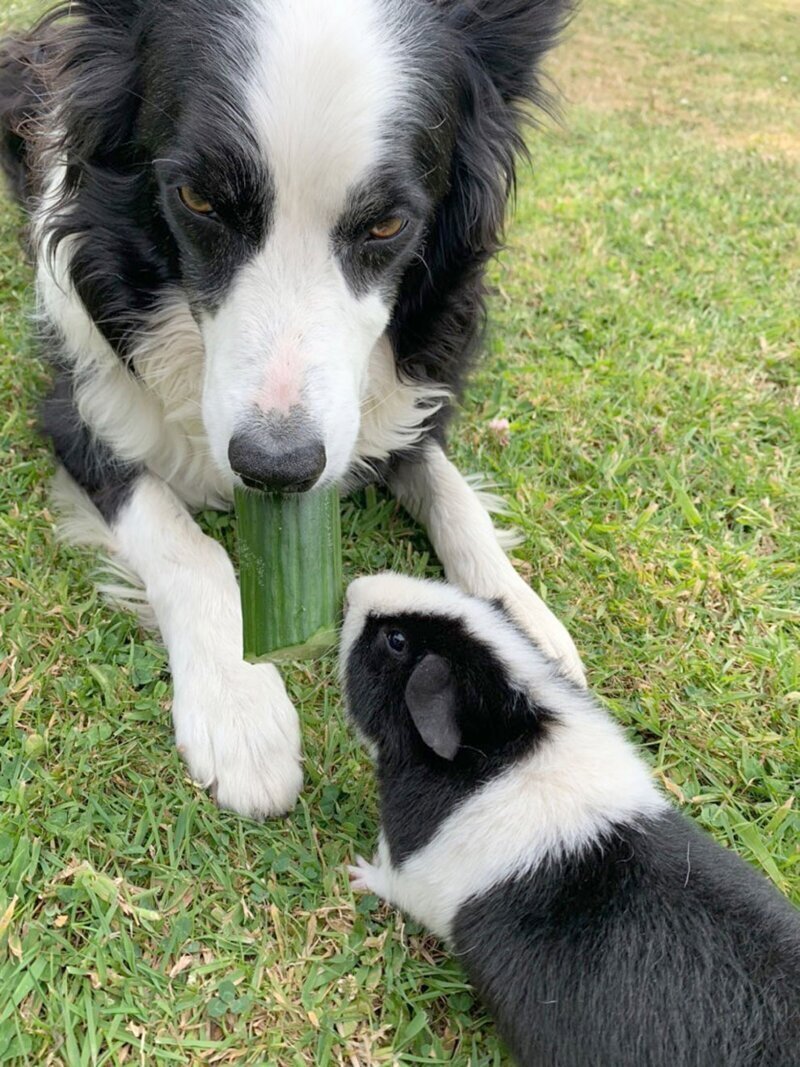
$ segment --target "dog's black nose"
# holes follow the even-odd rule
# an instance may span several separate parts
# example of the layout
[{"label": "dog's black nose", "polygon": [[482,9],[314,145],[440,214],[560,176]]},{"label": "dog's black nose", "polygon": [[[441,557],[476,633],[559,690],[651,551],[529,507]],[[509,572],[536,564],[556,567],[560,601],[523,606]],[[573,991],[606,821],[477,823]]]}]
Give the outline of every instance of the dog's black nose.
[{"label": "dog's black nose", "polygon": [[309,490],[314,486],[325,469],[327,457],[324,444],[308,426],[306,422],[289,416],[278,419],[261,417],[237,431],[230,441],[228,453],[231,468],[249,487],[264,490],[299,493]]}]

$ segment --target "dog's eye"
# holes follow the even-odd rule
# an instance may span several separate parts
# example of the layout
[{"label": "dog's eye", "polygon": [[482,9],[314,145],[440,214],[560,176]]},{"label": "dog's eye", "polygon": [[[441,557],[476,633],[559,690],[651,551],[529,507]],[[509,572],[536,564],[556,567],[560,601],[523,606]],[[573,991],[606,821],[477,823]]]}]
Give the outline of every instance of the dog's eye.
[{"label": "dog's eye", "polygon": [[369,230],[369,236],[373,239],[379,241],[383,241],[391,239],[397,236],[404,231],[407,225],[407,220],[397,217],[394,217],[383,220]]},{"label": "dog's eye", "polygon": [[405,634],[399,630],[392,630],[387,632],[386,637],[386,643],[390,651],[398,656],[404,654],[408,646],[408,640]]},{"label": "dog's eye", "polygon": [[196,214],[206,216],[210,216],[215,214],[215,210],[212,204],[207,200],[198,194],[189,186],[184,185],[178,188],[178,192],[182,203],[191,211]]}]

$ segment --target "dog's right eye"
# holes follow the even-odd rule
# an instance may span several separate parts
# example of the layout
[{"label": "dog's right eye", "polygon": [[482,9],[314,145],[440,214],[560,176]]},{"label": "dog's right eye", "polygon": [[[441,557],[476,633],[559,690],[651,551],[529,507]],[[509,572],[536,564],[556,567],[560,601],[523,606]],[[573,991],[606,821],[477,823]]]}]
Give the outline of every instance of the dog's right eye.
[{"label": "dog's right eye", "polygon": [[178,194],[183,204],[193,213],[201,216],[210,217],[216,214],[214,207],[210,202],[198,194],[188,185],[178,187]]}]

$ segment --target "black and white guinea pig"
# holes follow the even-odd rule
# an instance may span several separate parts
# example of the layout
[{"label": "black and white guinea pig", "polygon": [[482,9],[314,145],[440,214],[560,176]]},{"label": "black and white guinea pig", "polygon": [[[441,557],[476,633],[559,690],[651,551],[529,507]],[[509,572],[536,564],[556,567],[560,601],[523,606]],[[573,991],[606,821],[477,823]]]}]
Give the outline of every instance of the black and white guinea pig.
[{"label": "black and white guinea pig", "polygon": [[342,648],[342,671],[349,713],[374,753],[383,826],[376,858],[350,869],[354,887],[383,897],[450,942],[518,1062],[528,1067],[792,1067],[800,1066],[800,914],[765,878],[670,807],[655,786],[650,771],[613,720],[590,695],[564,678],[497,605],[466,596],[452,586],[391,575],[356,580],[349,589]]}]

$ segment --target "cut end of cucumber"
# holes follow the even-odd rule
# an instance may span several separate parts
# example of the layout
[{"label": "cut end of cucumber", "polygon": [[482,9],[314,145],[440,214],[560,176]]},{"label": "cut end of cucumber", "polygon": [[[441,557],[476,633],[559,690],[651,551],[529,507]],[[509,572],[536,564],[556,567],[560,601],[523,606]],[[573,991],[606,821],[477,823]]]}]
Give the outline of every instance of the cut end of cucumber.
[{"label": "cut end of cucumber", "polygon": [[281,495],[237,489],[235,496],[240,550],[240,577],[244,631],[243,635],[244,657],[249,662],[285,662],[319,657],[335,646],[343,596],[342,554],[339,494],[334,488],[297,495]]}]

